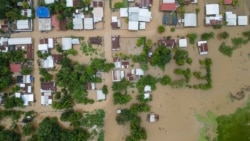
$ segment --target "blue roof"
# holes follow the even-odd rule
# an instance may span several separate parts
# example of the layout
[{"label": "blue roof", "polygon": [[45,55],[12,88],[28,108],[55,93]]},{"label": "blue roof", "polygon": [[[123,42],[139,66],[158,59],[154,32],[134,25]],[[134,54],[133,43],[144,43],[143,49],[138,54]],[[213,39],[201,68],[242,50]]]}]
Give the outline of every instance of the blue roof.
[{"label": "blue roof", "polygon": [[42,18],[49,18],[50,16],[50,12],[48,8],[46,7],[37,7],[36,12],[37,17]]},{"label": "blue roof", "polygon": [[168,24],[169,20],[169,17],[166,15],[164,15],[163,18],[163,24]]}]

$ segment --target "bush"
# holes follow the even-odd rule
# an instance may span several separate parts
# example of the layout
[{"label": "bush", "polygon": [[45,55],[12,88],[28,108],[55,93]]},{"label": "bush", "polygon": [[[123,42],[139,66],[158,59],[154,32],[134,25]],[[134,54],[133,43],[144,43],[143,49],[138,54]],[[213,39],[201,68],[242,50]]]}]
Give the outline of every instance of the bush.
[{"label": "bush", "polygon": [[175,31],[175,28],[173,27],[171,27],[170,31],[173,32]]},{"label": "bush", "polygon": [[160,83],[163,85],[170,85],[172,81],[173,80],[169,77],[171,76],[165,75],[160,79]]},{"label": "bush", "polygon": [[140,37],[137,41],[136,46],[138,47],[144,44],[146,39],[145,37]]},{"label": "bush", "polygon": [[113,94],[113,103],[116,104],[127,104],[132,98],[130,95],[126,94],[122,94],[119,92],[117,92]]},{"label": "bush", "polygon": [[192,58],[188,58],[186,61],[188,64],[192,64]]},{"label": "bush", "polygon": [[219,51],[224,55],[229,56],[227,57],[231,57],[233,52],[234,48],[231,47],[226,45],[224,41],[219,47]]},{"label": "bush", "polygon": [[117,9],[123,8],[127,7],[127,1],[125,0],[122,1],[124,2],[117,2],[114,4],[114,8]]},{"label": "bush", "polygon": [[157,29],[158,33],[163,34],[161,33],[165,32],[165,27],[163,25],[159,25]]},{"label": "bush", "polygon": [[16,107],[23,107],[23,100],[21,98],[17,98],[13,96],[11,97],[9,97],[5,99],[4,104],[4,108],[8,109]]},{"label": "bush", "polygon": [[185,50],[177,50],[175,53],[174,57],[173,57],[175,60],[176,64],[180,65],[180,66],[184,65],[188,58],[188,52]]},{"label": "bush", "polygon": [[124,124],[131,120],[133,117],[133,115],[132,115],[130,110],[128,109],[122,109],[120,115],[119,113],[116,117],[116,120],[118,124]]},{"label": "bush", "polygon": [[206,41],[214,37],[214,33],[212,32],[208,32],[210,33],[204,33],[201,35],[201,39],[203,40],[207,40]]},{"label": "bush", "polygon": [[191,34],[187,34],[187,36],[189,39],[189,43],[191,44],[195,44],[195,42],[197,38],[197,34],[195,33],[189,33]]},{"label": "bush", "polygon": [[34,131],[35,129],[31,123],[29,123],[27,124],[22,127],[23,133],[25,136],[31,135]]},{"label": "bush", "polygon": [[220,24],[215,24],[217,25],[213,25],[213,29],[221,29],[222,27],[222,25]]},{"label": "bush", "polygon": [[229,36],[228,32],[224,31],[224,32],[219,33],[218,36],[220,39],[227,39]]},{"label": "bush", "polygon": [[103,85],[102,90],[102,91],[106,96],[108,93],[108,89],[107,85]]}]

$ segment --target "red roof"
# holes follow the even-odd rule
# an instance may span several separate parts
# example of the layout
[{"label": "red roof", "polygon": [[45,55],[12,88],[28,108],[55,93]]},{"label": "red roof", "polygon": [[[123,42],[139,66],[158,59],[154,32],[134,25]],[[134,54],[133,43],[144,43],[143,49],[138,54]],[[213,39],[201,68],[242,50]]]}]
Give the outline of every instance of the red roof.
[{"label": "red roof", "polygon": [[204,43],[199,46],[200,50],[200,52],[208,52],[208,47],[207,43]]},{"label": "red roof", "polygon": [[233,0],[224,0],[224,4],[232,4]]},{"label": "red roof", "polygon": [[160,8],[162,12],[163,11],[172,11],[176,10],[177,6],[176,3],[162,3]]},{"label": "red roof", "polygon": [[14,73],[16,72],[20,72],[21,70],[21,64],[10,64],[10,71]]}]

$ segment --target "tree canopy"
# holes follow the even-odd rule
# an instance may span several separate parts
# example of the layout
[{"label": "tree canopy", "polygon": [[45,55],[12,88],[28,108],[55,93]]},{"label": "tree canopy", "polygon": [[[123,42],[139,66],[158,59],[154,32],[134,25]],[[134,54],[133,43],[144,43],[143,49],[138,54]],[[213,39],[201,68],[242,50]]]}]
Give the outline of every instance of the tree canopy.
[{"label": "tree canopy", "polygon": [[154,52],[150,61],[150,62],[152,66],[157,66],[163,70],[165,69],[165,65],[170,62],[172,56],[171,55],[171,50],[165,47],[161,46],[159,46]]}]

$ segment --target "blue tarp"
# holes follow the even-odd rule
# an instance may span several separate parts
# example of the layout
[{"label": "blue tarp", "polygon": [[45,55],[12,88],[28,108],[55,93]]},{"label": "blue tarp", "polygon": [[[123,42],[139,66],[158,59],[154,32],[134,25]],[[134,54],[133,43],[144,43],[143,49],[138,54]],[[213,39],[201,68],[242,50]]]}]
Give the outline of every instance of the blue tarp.
[{"label": "blue tarp", "polygon": [[42,18],[49,18],[50,16],[50,12],[48,8],[46,7],[37,7],[36,12],[37,17]]},{"label": "blue tarp", "polygon": [[166,15],[164,15],[163,18],[163,24],[168,24],[169,20],[169,17]]},{"label": "blue tarp", "polygon": [[178,18],[176,14],[174,17],[173,15],[173,25],[177,25],[178,21]]}]

